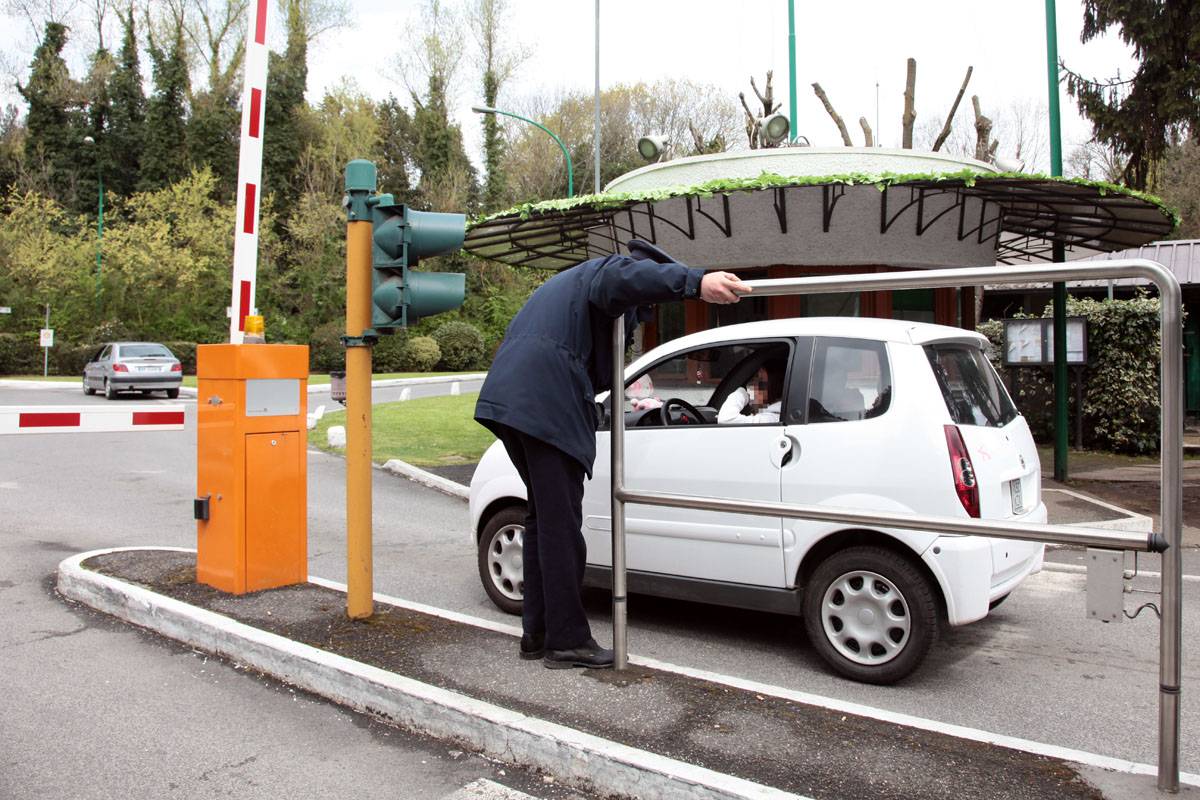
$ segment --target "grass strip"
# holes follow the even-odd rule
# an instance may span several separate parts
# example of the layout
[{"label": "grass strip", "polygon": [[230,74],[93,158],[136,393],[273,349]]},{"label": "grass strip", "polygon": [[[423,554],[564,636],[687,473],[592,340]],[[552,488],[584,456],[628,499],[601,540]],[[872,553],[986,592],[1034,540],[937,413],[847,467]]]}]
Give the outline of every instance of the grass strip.
[{"label": "grass strip", "polygon": [[[491,433],[474,421],[473,416],[477,393],[434,397],[374,405],[372,416],[372,458],[377,463],[398,459],[419,466],[446,466],[477,462],[494,439]],[[346,413],[342,410],[326,413],[309,435],[309,445],[328,452],[343,453],[341,449],[328,447],[327,432],[332,425],[345,425]]]}]

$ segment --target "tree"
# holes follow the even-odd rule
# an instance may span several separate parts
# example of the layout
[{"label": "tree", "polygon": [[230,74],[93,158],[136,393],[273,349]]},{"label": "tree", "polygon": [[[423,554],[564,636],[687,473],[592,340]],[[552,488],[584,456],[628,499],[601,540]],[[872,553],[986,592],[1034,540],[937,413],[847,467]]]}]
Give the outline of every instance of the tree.
[{"label": "tree", "polygon": [[81,87],[71,78],[61,54],[67,40],[67,28],[59,22],[48,22],[42,40],[35,51],[28,84],[16,87],[29,106],[26,121],[25,160],[35,186],[61,202],[73,200],[76,192],[77,165],[75,157],[82,143]]},{"label": "tree", "polygon": [[125,13],[117,12],[122,26],[122,43],[114,68],[109,77],[108,95],[110,100],[110,112],[108,132],[105,141],[109,153],[120,155],[114,158],[104,173],[106,189],[124,197],[131,195],[139,184],[143,145],[146,104],[141,75],[133,6],[131,2]]},{"label": "tree", "polygon": [[152,32],[148,35],[149,50],[153,64],[154,91],[147,104],[144,145],[139,186],[145,190],[165,187],[184,177],[188,172],[186,105],[190,85],[183,17],[180,10],[171,7],[166,35],[169,39],[168,49],[164,51]]},{"label": "tree", "polygon": [[90,69],[83,86],[86,103],[85,131],[92,143],[77,149],[78,180],[76,193],[71,202],[71,208],[80,213],[94,213],[97,209],[100,177],[109,173],[121,155],[113,150],[108,134],[111,123],[111,98],[109,92],[109,82],[115,67],[114,59],[106,49],[100,48],[93,55]]},{"label": "tree", "polygon": [[412,122],[410,115],[394,96],[389,95],[387,99],[377,105],[375,110],[378,121],[380,139],[377,166],[377,178],[380,191],[393,194],[397,201],[405,204],[414,203],[417,198],[410,176],[415,170]]},{"label": "tree", "polygon": [[18,183],[23,171],[23,142],[25,135],[25,128],[20,122],[19,107],[8,103],[0,113],[0,197],[6,194]]},{"label": "tree", "polygon": [[298,175],[299,160],[309,137],[300,124],[299,117],[304,108],[304,97],[307,85],[307,56],[308,34],[303,0],[285,0],[285,21],[287,32],[286,49],[282,55],[272,52],[269,57],[266,106],[264,115],[263,178],[264,190],[274,192],[281,201],[297,195],[300,190]]},{"label": "tree", "polygon": [[1116,26],[1123,41],[1132,47],[1138,65],[1133,77],[1092,80],[1065,68],[1068,92],[1074,97],[1081,112],[1093,123],[1095,140],[1127,158],[1123,179],[1131,187],[1145,190],[1151,185],[1154,171],[1172,143],[1179,141],[1189,132],[1195,137],[1200,125],[1200,3],[1176,1],[1148,3],[1123,0],[1084,0],[1084,23],[1080,40],[1086,44]]},{"label": "tree", "polygon": [[1161,197],[1180,212],[1182,221],[1178,229],[1172,234],[1172,238],[1200,238],[1200,143],[1194,135],[1190,140],[1170,148],[1166,152],[1157,189]]},{"label": "tree", "polygon": [[[522,47],[509,45],[503,31],[503,22],[507,9],[507,0],[474,0],[469,16],[470,25],[479,46],[484,105],[496,107],[500,90],[529,54]],[[483,193],[483,207],[485,211],[495,210],[505,205],[507,200],[507,185],[503,170],[504,145],[500,123],[495,114],[482,114],[481,121],[484,135],[483,144],[486,178]]]},{"label": "tree", "polygon": [[[637,153],[637,139],[647,134],[660,134],[668,140],[668,153],[679,156],[722,151],[739,130],[739,116],[736,104],[719,87],[683,80],[661,80],[652,84],[617,85],[601,92],[601,184],[646,164]],[[510,143],[504,164],[514,202],[563,197],[566,185],[565,162],[557,145],[541,131],[520,121],[506,121],[506,137]],[[593,97],[590,91],[573,92],[527,98],[515,103],[515,110],[546,125],[563,140],[574,160],[576,186],[592,186]]]}]

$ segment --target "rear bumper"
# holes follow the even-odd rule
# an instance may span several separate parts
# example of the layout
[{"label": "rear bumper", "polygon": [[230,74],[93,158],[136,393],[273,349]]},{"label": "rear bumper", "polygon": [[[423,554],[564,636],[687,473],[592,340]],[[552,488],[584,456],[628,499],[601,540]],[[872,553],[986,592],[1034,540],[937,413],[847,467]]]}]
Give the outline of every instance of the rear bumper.
[{"label": "rear bumper", "polygon": [[[986,617],[991,602],[1013,591],[1024,579],[1042,568],[1044,556],[1044,544],[1013,540],[1001,540],[977,536],[940,536],[922,553],[922,559],[933,573],[943,590],[949,625],[962,625]],[[1020,553],[998,569],[994,562],[993,545],[997,542],[1008,542],[1010,552]],[[1047,518],[1045,506],[1041,505],[1015,521],[1032,524],[1044,524]]]},{"label": "rear bumper", "polygon": [[134,374],[127,376],[114,376],[109,379],[110,384],[118,391],[129,390],[161,390],[179,388],[182,383],[182,376],[176,373],[166,373],[164,374]]}]

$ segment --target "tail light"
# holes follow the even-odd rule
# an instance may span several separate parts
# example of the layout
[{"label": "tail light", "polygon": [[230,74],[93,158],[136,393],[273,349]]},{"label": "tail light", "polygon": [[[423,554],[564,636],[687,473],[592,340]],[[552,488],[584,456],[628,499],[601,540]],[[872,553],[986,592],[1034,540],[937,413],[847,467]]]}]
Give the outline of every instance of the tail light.
[{"label": "tail light", "polygon": [[114,372],[129,372],[128,366],[124,364],[119,362],[115,362],[112,367]]},{"label": "tail light", "polygon": [[955,489],[959,499],[969,516],[975,518],[980,518],[980,507],[978,483],[969,453],[957,426],[948,424],[944,429]]},{"label": "tail light", "polygon": [[170,370],[172,372],[182,372],[182,367],[181,363],[175,362],[177,363],[172,364]]}]

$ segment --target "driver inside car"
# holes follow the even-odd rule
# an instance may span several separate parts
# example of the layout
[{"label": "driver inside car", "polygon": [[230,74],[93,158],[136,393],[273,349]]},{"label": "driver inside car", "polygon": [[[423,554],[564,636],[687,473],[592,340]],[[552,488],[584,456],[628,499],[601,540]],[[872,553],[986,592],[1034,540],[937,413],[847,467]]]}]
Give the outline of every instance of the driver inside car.
[{"label": "driver inside car", "polygon": [[780,419],[784,369],[782,364],[767,362],[761,366],[746,386],[739,387],[729,394],[718,411],[717,424],[751,424],[778,423]]}]

